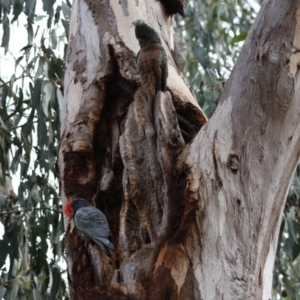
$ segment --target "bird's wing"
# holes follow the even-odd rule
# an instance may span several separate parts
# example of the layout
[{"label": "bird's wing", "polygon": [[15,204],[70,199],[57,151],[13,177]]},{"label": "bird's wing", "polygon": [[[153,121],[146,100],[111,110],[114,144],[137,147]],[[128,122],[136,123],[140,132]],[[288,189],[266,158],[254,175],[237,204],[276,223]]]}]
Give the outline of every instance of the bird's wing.
[{"label": "bird's wing", "polygon": [[110,236],[110,232],[108,222],[106,216],[99,210],[93,207],[84,207],[77,210],[74,217],[74,221],[78,230],[81,231],[91,237],[96,236],[105,238],[109,238]]}]

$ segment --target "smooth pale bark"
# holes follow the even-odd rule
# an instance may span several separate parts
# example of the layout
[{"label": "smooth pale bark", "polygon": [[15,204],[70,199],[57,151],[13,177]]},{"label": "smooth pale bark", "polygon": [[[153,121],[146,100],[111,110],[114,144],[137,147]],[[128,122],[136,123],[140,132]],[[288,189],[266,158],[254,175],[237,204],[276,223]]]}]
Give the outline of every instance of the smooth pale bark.
[{"label": "smooth pale bark", "polygon": [[[241,54],[227,84],[220,103],[214,115],[202,129],[182,157],[182,163],[190,167],[188,176],[190,199],[198,203],[198,210],[196,214],[197,225],[190,232],[188,239],[189,255],[193,257],[193,265],[203,299],[270,299],[273,268],[279,228],[288,188],[299,158],[300,142],[300,124],[299,120],[300,110],[300,79],[297,65],[300,57],[298,53],[293,54],[299,47],[300,28],[299,9],[299,1],[266,1],[258,16],[246,41]],[[199,257],[193,256],[196,241]]]},{"label": "smooth pale bark", "polygon": [[[299,97],[298,52],[292,49],[300,49],[298,14],[299,1],[289,0],[265,1],[227,84],[216,112],[208,122],[181,76],[173,56],[171,16],[166,16],[159,1],[78,1],[73,2],[69,47],[66,64],[64,113],[62,120],[62,134],[58,161],[62,198],[83,197],[90,201],[107,215],[116,249],[111,259],[90,244],[86,247],[71,225],[67,226],[66,249],[71,299],[267,299],[271,297],[272,272],[278,232],[287,190],[299,157],[300,146],[298,118],[300,112]],[[167,52],[169,65],[168,92],[155,94],[152,74],[142,87],[135,61],[139,49],[132,23],[138,19],[146,20],[161,36],[162,43]]]}]

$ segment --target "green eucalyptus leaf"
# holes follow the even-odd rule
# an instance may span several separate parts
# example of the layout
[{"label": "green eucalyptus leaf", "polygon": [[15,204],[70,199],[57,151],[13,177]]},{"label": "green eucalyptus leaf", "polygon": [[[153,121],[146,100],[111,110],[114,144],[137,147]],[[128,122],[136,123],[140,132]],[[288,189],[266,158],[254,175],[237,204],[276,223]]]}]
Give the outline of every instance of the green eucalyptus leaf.
[{"label": "green eucalyptus leaf", "polygon": [[32,45],[28,45],[26,46],[22,48],[21,48],[20,52],[23,51],[27,50],[32,48]]},{"label": "green eucalyptus leaf", "polygon": [[35,56],[28,64],[26,69],[28,76],[29,76],[32,71],[32,69],[34,69],[36,62],[39,57],[37,56]]},{"label": "green eucalyptus leaf", "polygon": [[296,212],[295,207],[291,207],[293,208],[289,212],[285,214],[285,219],[287,223],[288,227],[288,229],[294,241],[297,241],[297,225],[294,220],[295,220],[295,214]]},{"label": "green eucalyptus leaf", "polygon": [[48,117],[49,113],[48,106],[49,108],[49,103],[52,97],[53,93],[53,87],[51,83],[52,82],[46,82],[43,88],[43,93],[44,91],[43,97],[42,108],[43,106],[43,111],[46,117]]},{"label": "green eucalyptus leaf", "polygon": [[22,289],[29,290],[31,290],[31,282],[28,280],[22,280],[21,278],[21,285]]},{"label": "green eucalyptus leaf", "polygon": [[36,71],[34,80],[36,81],[43,73],[44,72],[43,68],[44,64],[44,59],[41,55],[39,58],[37,71]]},{"label": "green eucalyptus leaf", "polygon": [[204,82],[207,87],[210,88],[214,86],[215,85],[215,81],[213,77],[211,75],[211,71],[210,73],[208,69],[206,70],[205,71],[204,78]]},{"label": "green eucalyptus leaf", "polygon": [[245,41],[246,37],[247,39],[248,32],[243,32],[233,38],[232,39],[230,43],[231,44],[235,44],[242,41]]},{"label": "green eucalyptus leaf", "polygon": [[51,295],[55,298],[60,288],[61,284],[61,276],[60,272],[57,267],[53,267],[52,272],[52,280]]},{"label": "green eucalyptus leaf", "polygon": [[205,101],[210,104],[216,100],[215,95],[214,93],[209,90],[205,90],[203,94],[205,98]]},{"label": "green eucalyptus leaf", "polygon": [[283,217],[281,224],[279,232],[278,240],[277,249],[277,254],[278,256],[281,244],[283,238],[283,234],[285,225],[285,221]]},{"label": "green eucalyptus leaf", "polygon": [[[39,15],[35,17],[35,21],[38,22],[46,18],[48,16],[44,15]],[[37,36],[37,32],[39,31],[40,26],[37,26],[37,30],[35,34],[35,38]]]},{"label": "green eucalyptus leaf", "polygon": [[57,47],[57,38],[56,31],[54,28],[51,32],[50,38],[51,36],[51,41],[52,49],[56,49]]},{"label": "green eucalyptus leaf", "polygon": [[13,86],[16,80],[16,78],[15,74],[13,74],[10,79],[10,85]]},{"label": "green eucalyptus leaf", "polygon": [[59,22],[60,18],[60,13],[62,9],[62,8],[59,4],[56,9],[55,15],[54,18],[54,23],[57,24]]},{"label": "green eucalyptus leaf", "polygon": [[9,20],[6,14],[2,20],[3,35],[2,38],[1,47],[3,47],[5,48],[5,52],[7,52],[9,44],[10,35],[10,31]]},{"label": "green eucalyptus leaf", "polygon": [[66,20],[70,20],[71,12],[71,6],[67,4],[63,1],[62,2],[62,8],[63,14]]},{"label": "green eucalyptus leaf", "polygon": [[27,26],[28,42],[29,45],[33,44],[33,37],[34,35],[33,28],[32,24],[29,23]]},{"label": "green eucalyptus leaf", "polygon": [[[14,223],[11,233],[11,251],[10,253],[12,256],[16,261],[19,266],[20,262],[16,260],[19,258],[19,236],[20,226],[16,223]],[[20,266],[17,267],[20,268]]]},{"label": "green eucalyptus leaf", "polygon": [[[7,165],[7,160],[5,155],[3,155],[3,150],[2,152],[0,148],[0,164],[2,172],[2,174],[6,174],[8,168]],[[6,176],[2,176],[1,178],[0,176],[0,186],[4,186],[6,182]],[[1,130],[0,133],[1,135]]]},{"label": "green eucalyptus leaf", "polygon": [[8,253],[8,247],[7,242],[8,242],[5,236],[4,236],[3,240],[0,240],[0,268],[2,268],[2,267],[5,263]]},{"label": "green eucalyptus leaf", "polygon": [[294,244],[295,242],[293,237],[292,236],[291,234],[285,241],[284,246],[286,254],[290,257],[292,257],[292,255]]},{"label": "green eucalyptus leaf", "polygon": [[58,102],[61,106],[62,104],[63,102],[64,104],[63,100],[64,102],[64,98],[62,93],[60,89],[56,89],[56,96],[58,100]]},{"label": "green eucalyptus leaf", "polygon": [[4,206],[6,205],[7,199],[8,198],[7,195],[0,193],[0,209]]},{"label": "green eucalyptus leaf", "polygon": [[[41,27],[42,26],[38,25],[35,32],[34,37],[36,39],[38,34]],[[40,16],[39,15],[40,19],[42,19],[46,16]]]},{"label": "green eucalyptus leaf", "polygon": [[31,93],[32,99],[32,107],[37,110],[39,109],[40,101],[41,97],[41,93],[42,83],[43,82],[42,79],[39,79],[35,81],[35,84],[32,90],[32,95]]},{"label": "green eucalyptus leaf", "polygon": [[293,246],[292,253],[292,260],[294,261],[298,256],[300,252],[300,240],[299,238],[297,243],[296,241]]},{"label": "green eucalyptus leaf", "polygon": [[44,275],[40,275],[39,274],[38,279],[41,283],[45,282],[45,280],[49,277]]},{"label": "green eucalyptus leaf", "polygon": [[12,288],[12,289],[9,294],[9,299],[16,299],[19,297],[17,297],[19,290],[20,286],[19,285],[16,281],[13,281]]},{"label": "green eucalyptus leaf", "polygon": [[197,45],[196,45],[193,47],[193,51],[194,55],[197,59],[204,69],[210,68],[211,66],[208,54],[205,48],[201,46]]},{"label": "green eucalyptus leaf", "polygon": [[18,148],[12,160],[10,168],[13,173],[16,173],[17,170],[22,156],[22,148]]},{"label": "green eucalyptus leaf", "polygon": [[[38,142],[41,147],[45,145],[47,145],[47,139],[48,131],[47,129],[45,117],[41,109],[40,111],[38,121]],[[44,158],[45,158],[45,156],[41,157]]]},{"label": "green eucalyptus leaf", "polygon": [[[32,290],[33,299],[36,300],[44,299],[43,298],[41,292],[39,289],[36,288]],[[36,280],[35,283],[37,284]]]},{"label": "green eucalyptus leaf", "polygon": [[50,28],[51,26],[52,19],[54,14],[54,7],[53,9],[54,3],[57,1],[55,0],[42,0],[43,4],[43,10],[48,13],[47,27]]},{"label": "green eucalyptus leaf", "polygon": [[63,25],[65,31],[65,35],[67,38],[68,40],[69,36],[69,23],[65,20],[62,19],[61,21]]},{"label": "green eucalyptus leaf", "polygon": [[0,285],[0,299],[3,299],[5,294],[7,290],[7,288],[2,285]]},{"label": "green eucalyptus leaf", "polygon": [[43,9],[46,13],[47,12],[48,15],[53,15],[54,13],[54,7],[53,9],[54,3],[57,1],[55,0],[42,0],[43,4]]},{"label": "green eucalyptus leaf", "polygon": [[37,202],[43,201],[42,200],[37,186],[35,185],[31,190],[31,197]]},{"label": "green eucalyptus leaf", "polygon": [[33,24],[35,13],[36,4],[36,0],[25,0],[25,13],[28,17],[28,20],[29,24]]},{"label": "green eucalyptus leaf", "polygon": [[19,16],[23,10],[24,0],[14,0],[13,5],[13,14],[14,16],[11,22],[13,23],[14,21],[18,19]]},{"label": "green eucalyptus leaf", "polygon": [[18,273],[20,268],[20,264],[17,259],[14,259],[11,255],[10,258],[12,263],[13,261],[11,273],[13,277],[16,277]]},{"label": "green eucalyptus leaf", "polygon": [[21,56],[16,60],[15,65],[15,71],[17,67],[20,62],[24,57],[25,56]]}]

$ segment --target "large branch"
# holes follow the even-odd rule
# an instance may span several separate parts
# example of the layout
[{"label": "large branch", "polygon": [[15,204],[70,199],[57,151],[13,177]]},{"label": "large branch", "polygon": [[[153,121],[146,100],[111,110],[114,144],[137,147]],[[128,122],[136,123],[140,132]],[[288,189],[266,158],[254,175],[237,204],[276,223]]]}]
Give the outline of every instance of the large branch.
[{"label": "large branch", "polygon": [[[271,299],[272,275],[278,233],[288,189],[299,158],[300,148],[300,75],[298,70],[299,54],[297,50],[300,46],[300,24],[299,1],[291,0],[270,0],[265,2],[248,36],[238,60],[228,81],[220,103],[211,119],[202,129],[181,157],[182,164],[186,166],[188,183],[186,191],[189,195],[189,201],[198,203],[198,209],[195,213],[197,222],[189,228],[187,242],[189,254],[193,261],[193,265],[200,289],[201,299]],[[196,257],[195,252],[201,254]]]}]

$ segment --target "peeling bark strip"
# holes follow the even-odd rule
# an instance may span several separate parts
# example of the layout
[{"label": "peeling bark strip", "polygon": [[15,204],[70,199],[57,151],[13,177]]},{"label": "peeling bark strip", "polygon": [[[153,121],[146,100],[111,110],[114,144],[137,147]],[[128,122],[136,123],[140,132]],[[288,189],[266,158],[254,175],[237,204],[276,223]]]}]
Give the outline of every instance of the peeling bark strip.
[{"label": "peeling bark strip", "polygon": [[[85,245],[70,224],[66,224],[66,250],[71,300],[90,299],[180,299],[270,299],[272,270],[278,233],[286,192],[300,154],[299,96],[300,82],[297,65],[300,58],[297,53],[292,54],[293,48],[299,49],[299,20],[299,0],[273,0],[266,1],[248,37],[240,57],[228,82],[221,102],[211,120],[200,130],[207,120],[181,76],[173,55],[174,51],[171,26],[171,16],[166,15],[159,1],[145,0],[134,1],[78,0],[73,3],[65,81],[65,112],[62,122],[62,133],[58,161],[62,199],[77,197],[85,198],[104,212],[108,219],[116,250],[109,259],[97,246]],[[142,86],[136,66],[136,55],[139,49],[132,23],[141,18],[158,32],[168,58],[168,91],[155,93],[155,82],[149,77]]]}]

